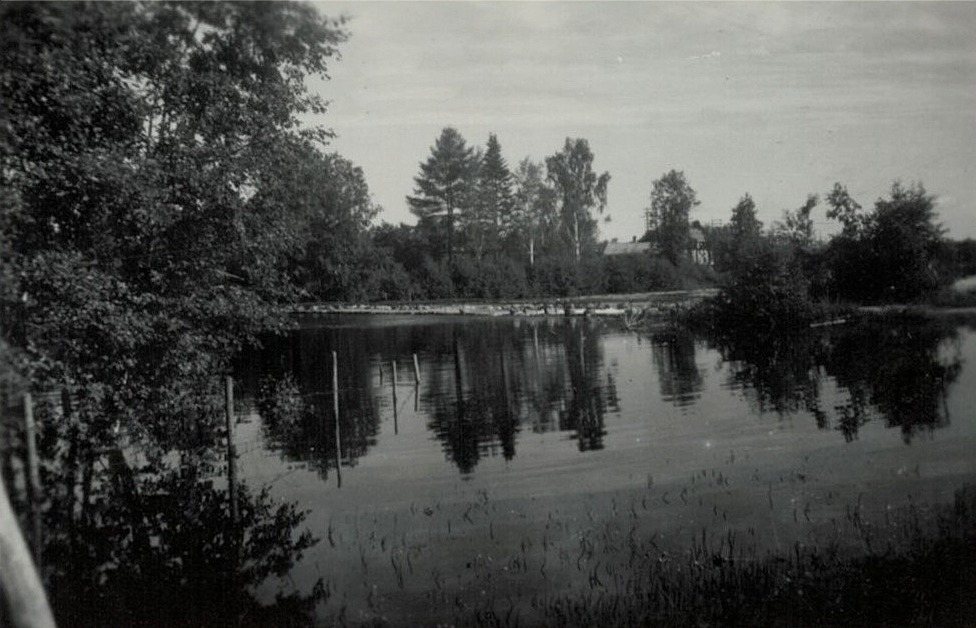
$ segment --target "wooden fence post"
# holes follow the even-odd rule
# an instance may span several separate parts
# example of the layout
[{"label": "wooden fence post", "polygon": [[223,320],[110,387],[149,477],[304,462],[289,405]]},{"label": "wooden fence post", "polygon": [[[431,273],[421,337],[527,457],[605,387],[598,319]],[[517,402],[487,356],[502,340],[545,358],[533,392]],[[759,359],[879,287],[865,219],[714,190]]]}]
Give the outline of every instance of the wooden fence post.
[{"label": "wooden fence post", "polygon": [[40,572],[42,568],[41,556],[42,552],[41,492],[41,488],[39,472],[39,462],[36,443],[36,430],[33,412],[33,405],[31,393],[27,392],[23,397],[25,430],[28,470],[27,494],[32,523],[34,562]]},{"label": "wooden fence post", "polygon": [[236,469],[236,448],[234,442],[234,433],[235,427],[233,377],[228,375],[225,379],[225,418],[227,434],[228,489],[229,493],[232,525],[236,528],[238,521],[237,486]]}]

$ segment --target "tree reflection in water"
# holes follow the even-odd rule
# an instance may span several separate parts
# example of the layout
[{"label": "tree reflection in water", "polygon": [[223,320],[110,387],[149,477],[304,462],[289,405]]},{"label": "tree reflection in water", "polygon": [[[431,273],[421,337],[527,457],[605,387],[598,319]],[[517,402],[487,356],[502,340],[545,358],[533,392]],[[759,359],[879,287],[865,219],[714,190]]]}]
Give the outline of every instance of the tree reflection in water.
[{"label": "tree reflection in water", "polygon": [[[223,447],[212,440],[207,445],[178,448],[175,430],[164,447],[156,437],[145,431],[135,435],[107,428],[92,417],[105,416],[100,399],[75,399],[66,412],[62,403],[48,400],[37,405],[42,451],[49,452],[42,468],[43,485],[62,488],[48,493],[44,509],[43,573],[59,626],[181,626],[300,625],[308,622],[316,605],[327,594],[320,580],[310,592],[279,596],[271,605],[263,605],[253,591],[268,578],[285,576],[305,551],[317,542],[308,531],[297,533],[305,515],[292,505],[273,504],[266,492],[253,493],[244,485],[237,487],[238,520],[232,521],[223,465]],[[185,442],[193,443],[197,429],[187,429]],[[189,419],[176,425],[189,426]]]},{"label": "tree reflection in water", "polygon": [[483,455],[501,454],[506,460],[514,457],[516,439],[524,424],[535,433],[556,430],[571,432],[581,451],[602,449],[605,433],[604,416],[608,408],[618,405],[612,374],[606,373],[607,385],[602,385],[603,363],[599,334],[584,320],[560,321],[544,320],[515,325],[452,326],[450,334],[450,369],[439,369],[425,397],[433,408],[429,426],[443,444],[445,453],[463,473],[470,473]]},{"label": "tree reflection in water", "polygon": [[[962,366],[957,339],[957,322],[941,318],[899,315],[895,316],[869,316],[847,325],[783,336],[726,333],[713,335],[711,342],[729,364],[732,383],[750,389],[760,410],[771,409],[781,414],[801,409],[811,412],[820,428],[835,428],[849,441],[857,438],[860,428],[874,417],[881,417],[889,428],[899,428],[906,443],[920,432],[947,425],[950,419],[946,405],[947,388],[959,376]],[[831,408],[821,407],[821,389],[829,377],[845,397]]]},{"label": "tree reflection in water", "polygon": [[602,357],[599,334],[590,329],[586,321],[577,320],[567,321],[562,330],[563,341],[567,354],[566,362],[570,381],[569,396],[565,409],[560,414],[559,426],[561,430],[574,432],[577,439],[580,452],[604,449],[603,440],[606,434],[604,422],[608,403],[601,383]]},{"label": "tree reflection in water", "polygon": [[679,406],[691,405],[696,401],[703,388],[703,376],[696,360],[696,337],[689,331],[682,328],[671,328],[651,332],[652,356],[658,375],[662,398]]},{"label": "tree reflection in water", "polygon": [[[302,329],[288,338],[269,339],[263,352],[245,358],[240,367],[262,417],[267,440],[291,459],[306,462],[325,477],[335,464],[331,380],[331,350],[339,353],[341,450],[344,465],[352,465],[376,443],[380,420],[379,408],[391,399],[388,366],[393,359],[401,363],[399,407],[413,393],[417,408],[447,456],[464,475],[473,471],[483,456],[500,456],[507,460],[515,457],[517,436],[524,428],[534,432],[569,431],[581,452],[603,448],[605,413],[619,409],[614,374],[604,368],[600,332],[591,321],[555,319],[535,320],[409,320],[386,324],[381,318],[344,323],[340,318],[324,327]],[[414,353],[421,353],[424,375],[415,390],[403,385]]]},{"label": "tree reflection in water", "polygon": [[333,404],[331,351],[336,351],[339,365],[339,443],[343,466],[354,466],[376,442],[380,419],[375,400],[378,393],[371,378],[371,359],[377,345],[376,336],[361,328],[339,329],[302,329],[287,337],[266,339],[264,351],[245,357],[239,369],[245,380],[245,387],[253,392],[254,401],[264,421],[263,425],[267,442],[289,458],[307,463],[325,480],[336,466],[336,439]]},{"label": "tree reflection in water", "polygon": [[950,419],[946,405],[947,387],[957,379],[962,367],[955,325],[945,320],[910,317],[901,317],[889,322],[874,318],[859,327],[857,335],[840,335],[832,344],[827,370],[850,394],[850,408],[845,407],[844,418],[851,417],[850,423],[841,422],[838,427],[849,439],[852,431],[855,436],[858,423],[866,413],[865,408],[869,403],[884,417],[887,427],[899,427],[906,443],[920,430],[928,430],[947,425]]},{"label": "tree reflection in water", "polygon": [[[604,448],[607,413],[620,412],[614,369],[604,365],[604,322],[581,319],[468,319],[462,320],[399,319],[339,320],[269,344],[248,377],[264,422],[267,439],[290,459],[307,462],[324,477],[336,466],[331,389],[331,351],[338,351],[340,366],[340,421],[342,465],[351,466],[377,442],[382,410],[390,416],[389,363],[395,359],[401,363],[399,407],[412,398],[417,407],[414,411],[440,443],[445,456],[464,474],[470,474],[485,456],[515,457],[520,433],[565,432],[583,453]],[[836,429],[848,440],[856,439],[862,425],[880,416],[888,426],[901,429],[907,442],[921,429],[932,429],[948,422],[942,396],[960,371],[960,359],[950,351],[956,323],[911,318],[869,317],[852,324],[781,335],[725,330],[705,338],[677,327],[650,331],[650,353],[663,401],[683,408],[698,403],[709,376],[697,363],[700,351],[717,350],[724,364],[718,371],[729,389],[743,389],[758,412],[809,413],[821,429]],[[413,353],[420,353],[424,374],[418,387],[407,386]]]},{"label": "tree reflection in water", "polygon": [[446,456],[455,463],[462,473],[469,473],[475,468],[482,454],[495,455],[500,453],[507,461],[515,456],[515,440],[520,427],[521,414],[518,375],[508,365],[517,348],[517,339],[497,328],[466,334],[462,326],[451,326],[450,343],[451,369],[439,369],[426,398],[433,408],[428,426],[442,442]]}]

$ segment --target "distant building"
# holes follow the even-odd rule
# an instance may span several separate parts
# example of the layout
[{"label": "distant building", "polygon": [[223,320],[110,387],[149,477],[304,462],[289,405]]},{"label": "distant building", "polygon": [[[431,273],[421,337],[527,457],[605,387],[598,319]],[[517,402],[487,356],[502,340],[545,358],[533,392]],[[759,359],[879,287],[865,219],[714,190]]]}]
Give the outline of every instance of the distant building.
[{"label": "distant building", "polygon": [[[712,265],[712,258],[706,235],[700,225],[696,222],[691,227],[689,231],[688,256],[693,263],[703,265]],[[657,245],[650,241],[637,241],[635,236],[630,242],[620,242],[614,239],[606,243],[603,253],[606,256],[616,256],[636,254],[660,254]],[[654,238],[646,238],[651,240]]]},{"label": "distant building", "polygon": [[649,242],[638,242],[635,237],[631,242],[619,242],[615,239],[606,243],[603,254],[606,256],[614,256],[643,253],[650,253],[652,250],[652,244]]}]

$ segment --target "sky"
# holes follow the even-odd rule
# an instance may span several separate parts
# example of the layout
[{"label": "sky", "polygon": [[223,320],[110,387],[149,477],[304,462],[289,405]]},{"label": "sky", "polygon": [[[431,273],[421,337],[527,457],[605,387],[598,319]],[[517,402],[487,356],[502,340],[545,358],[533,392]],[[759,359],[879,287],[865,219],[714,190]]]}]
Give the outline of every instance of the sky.
[{"label": "sky", "polygon": [[[314,120],[337,133],[330,147],[363,168],[382,221],[415,223],[405,200],[441,129],[453,125],[471,145],[484,146],[494,132],[511,169],[526,156],[540,162],[561,149],[567,137],[587,139],[594,154],[594,169],[611,175],[601,237],[628,240],[642,234],[653,181],[671,169],[682,170],[701,201],[690,216],[705,223],[728,220],[732,208],[746,192],[755,200],[759,216],[767,225],[803,204],[809,193],[824,195],[839,181],[867,209],[897,181],[922,183],[938,200],[939,219],[953,238],[976,237],[976,2],[564,2],[560,1],[448,2],[320,2],[315,5],[327,16],[347,15],[350,39],[340,47],[341,59],[330,66],[330,81],[313,80],[309,86],[331,102],[328,113]],[[825,235],[835,231],[822,203],[813,213],[818,231]]]}]

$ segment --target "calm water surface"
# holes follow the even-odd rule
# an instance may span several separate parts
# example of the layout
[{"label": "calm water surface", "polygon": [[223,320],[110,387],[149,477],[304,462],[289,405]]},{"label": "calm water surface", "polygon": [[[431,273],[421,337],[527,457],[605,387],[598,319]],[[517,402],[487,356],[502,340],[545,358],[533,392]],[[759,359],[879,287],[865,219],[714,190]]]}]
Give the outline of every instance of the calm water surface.
[{"label": "calm water surface", "polygon": [[[266,583],[266,594],[307,587],[322,578],[331,596],[318,610],[323,622],[380,620],[408,625],[450,618],[457,609],[496,600],[528,610],[533,595],[552,595],[583,586],[588,572],[572,564],[586,531],[630,520],[631,529],[679,540],[699,531],[749,530],[761,548],[823,538],[852,504],[879,513],[907,502],[947,502],[955,489],[976,476],[976,332],[968,320],[898,320],[827,327],[786,345],[751,338],[708,340],[678,330],[629,331],[613,321],[574,319],[491,319],[360,316],[308,320],[295,334],[271,341],[242,361],[239,375],[247,420],[238,428],[239,469],[248,486],[269,486],[275,496],[308,510],[307,526],[320,540],[286,579]],[[332,351],[338,361],[339,423],[333,420]],[[419,383],[415,382],[414,354],[419,366]]]}]

